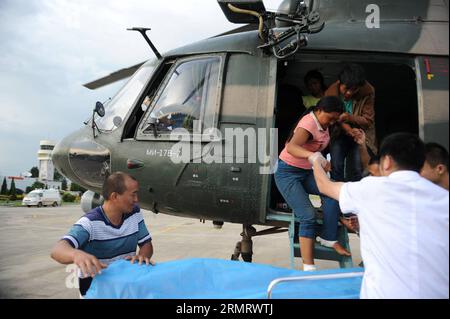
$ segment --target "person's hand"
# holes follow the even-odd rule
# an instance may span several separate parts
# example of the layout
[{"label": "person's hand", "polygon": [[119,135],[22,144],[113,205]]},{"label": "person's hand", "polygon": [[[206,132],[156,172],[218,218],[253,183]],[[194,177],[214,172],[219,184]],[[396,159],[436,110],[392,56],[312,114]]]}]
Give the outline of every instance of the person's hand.
[{"label": "person's hand", "polygon": [[351,137],[351,138],[355,139],[356,137],[359,133],[356,129],[352,128],[350,128],[347,130],[346,131],[347,136]]},{"label": "person's hand", "polygon": [[343,122],[349,121],[351,116],[349,113],[345,112],[343,113],[339,116],[339,117],[338,121],[342,123]]},{"label": "person's hand", "polygon": [[316,162],[318,162],[324,169],[329,163],[323,156],[320,152],[316,152],[314,153],[308,157],[308,160],[312,166]]},{"label": "person's hand", "polygon": [[363,145],[365,144],[366,136],[364,130],[356,128],[351,130],[353,131],[352,132],[355,143],[356,143],[359,145]]},{"label": "person's hand", "polygon": [[89,276],[94,277],[96,273],[101,274],[101,270],[108,267],[107,265],[102,263],[94,256],[77,249],[76,249],[74,253],[73,260],[74,264],[78,266],[81,271],[84,278]]},{"label": "person's hand", "polygon": [[140,266],[141,265],[144,260],[147,266],[150,265],[154,266],[156,264],[152,261],[151,261],[149,257],[147,257],[140,255],[136,255],[134,256],[128,256],[124,259],[129,260],[130,260],[131,264],[134,264],[135,261],[138,261]]},{"label": "person's hand", "polygon": [[331,172],[332,166],[331,167],[331,162],[327,161],[326,162],[325,166],[323,166],[324,170],[326,171],[324,172]]},{"label": "person's hand", "polygon": [[359,221],[357,216],[351,216],[349,217],[342,217],[340,218],[340,222],[349,230],[354,233],[359,234]]}]

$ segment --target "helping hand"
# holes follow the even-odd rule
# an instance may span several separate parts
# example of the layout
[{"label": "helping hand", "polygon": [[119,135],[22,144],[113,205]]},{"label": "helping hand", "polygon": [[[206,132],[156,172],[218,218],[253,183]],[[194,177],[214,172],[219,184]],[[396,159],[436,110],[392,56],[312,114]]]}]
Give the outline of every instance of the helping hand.
[{"label": "helping hand", "polygon": [[107,265],[102,263],[94,256],[77,249],[74,253],[73,262],[78,266],[82,273],[84,278],[89,277],[87,276],[95,277],[96,273],[101,274],[101,270],[108,267]]},{"label": "helping hand", "polygon": [[339,116],[339,120],[338,121],[342,123],[343,122],[349,121],[350,120],[350,116],[351,116],[349,113],[345,112],[343,113]]},{"label": "helping hand", "polygon": [[354,129],[352,129],[352,136],[354,139],[355,143],[356,143],[359,145],[364,145],[364,144],[366,140],[366,136],[364,130],[356,128]]},{"label": "helping hand", "polygon": [[315,153],[308,157],[308,161],[314,166],[314,162],[318,162],[321,166],[327,172],[331,171],[331,163],[325,159],[321,153],[319,152],[315,152]]},{"label": "helping hand", "polygon": [[139,261],[139,265],[141,265],[144,260],[147,266],[150,265],[154,266],[156,264],[152,261],[151,261],[149,257],[147,257],[140,255],[136,255],[134,256],[128,256],[124,259],[132,261],[131,262],[131,264],[135,264],[133,263],[137,260]]}]

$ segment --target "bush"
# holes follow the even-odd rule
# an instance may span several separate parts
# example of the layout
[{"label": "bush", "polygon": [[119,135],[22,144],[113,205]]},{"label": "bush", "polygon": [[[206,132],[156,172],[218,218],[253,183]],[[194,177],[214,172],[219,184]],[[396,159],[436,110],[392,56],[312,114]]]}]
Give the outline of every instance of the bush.
[{"label": "bush", "polygon": [[74,202],[76,198],[77,197],[69,193],[64,193],[62,197],[62,200],[65,202]]}]

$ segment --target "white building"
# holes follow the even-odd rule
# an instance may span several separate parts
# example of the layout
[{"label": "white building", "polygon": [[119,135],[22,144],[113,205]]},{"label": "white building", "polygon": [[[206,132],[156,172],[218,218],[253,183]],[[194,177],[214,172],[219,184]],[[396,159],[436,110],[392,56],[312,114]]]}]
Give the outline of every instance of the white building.
[{"label": "white building", "polygon": [[42,182],[53,181],[54,175],[54,167],[51,156],[52,151],[57,143],[47,140],[41,140],[40,143],[40,148],[38,152],[38,158],[39,180]]}]

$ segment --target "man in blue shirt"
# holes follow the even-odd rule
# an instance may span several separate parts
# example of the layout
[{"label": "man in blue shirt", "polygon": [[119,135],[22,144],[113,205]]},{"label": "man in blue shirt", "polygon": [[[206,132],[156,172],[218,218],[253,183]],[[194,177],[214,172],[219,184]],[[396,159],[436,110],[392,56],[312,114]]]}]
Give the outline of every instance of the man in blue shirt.
[{"label": "man in blue shirt", "polygon": [[[112,262],[119,259],[129,259],[133,263],[137,260],[141,265],[144,261],[147,265],[153,264],[150,259],[153,253],[152,239],[145,225],[143,216],[138,205],[138,183],[135,178],[121,172],[117,172],[108,176],[103,185],[103,196],[105,200],[104,204],[92,210],[79,219],[62,239],[56,244],[51,253],[51,257],[62,264],[76,264],[81,271],[80,278],[80,292],[83,297],[90,286],[93,277]],[[139,251],[136,256],[136,247],[139,246]]]}]

